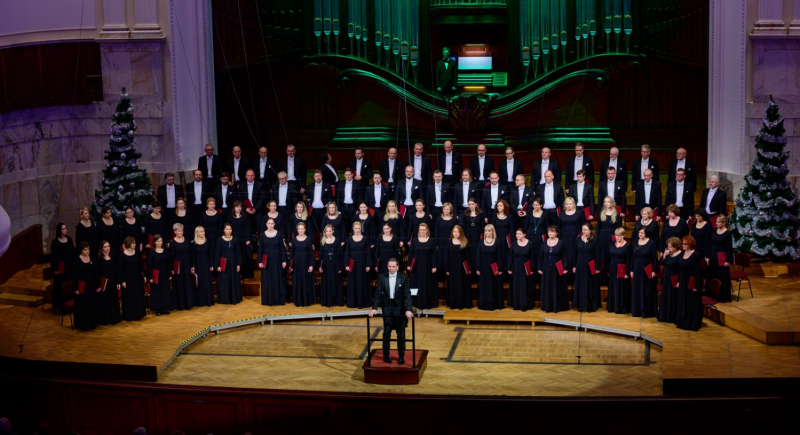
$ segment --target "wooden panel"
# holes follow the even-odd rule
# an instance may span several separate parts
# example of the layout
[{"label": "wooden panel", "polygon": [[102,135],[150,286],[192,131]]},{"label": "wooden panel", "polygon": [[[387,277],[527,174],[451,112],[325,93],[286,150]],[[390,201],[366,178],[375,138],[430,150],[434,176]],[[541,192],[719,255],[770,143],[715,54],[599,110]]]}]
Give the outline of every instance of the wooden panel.
[{"label": "wooden panel", "polygon": [[329,423],[334,416],[334,410],[329,402],[322,401],[282,400],[257,400],[252,406],[253,420],[253,428],[255,434],[278,433],[313,433],[318,434],[330,429]]},{"label": "wooden panel", "polygon": [[246,430],[243,426],[244,420],[244,411],[239,399],[235,397],[217,397],[210,395],[203,397],[188,397],[170,394],[165,396],[163,400],[164,422],[163,433],[170,433],[177,430],[190,434],[240,435]]},{"label": "wooden panel", "polygon": [[74,424],[81,428],[81,435],[98,435],[113,434],[126,435],[130,434],[132,429],[141,426],[153,428],[155,422],[152,410],[152,399],[150,394],[142,392],[117,392],[96,389],[78,390],[74,395],[73,404],[75,419]]}]

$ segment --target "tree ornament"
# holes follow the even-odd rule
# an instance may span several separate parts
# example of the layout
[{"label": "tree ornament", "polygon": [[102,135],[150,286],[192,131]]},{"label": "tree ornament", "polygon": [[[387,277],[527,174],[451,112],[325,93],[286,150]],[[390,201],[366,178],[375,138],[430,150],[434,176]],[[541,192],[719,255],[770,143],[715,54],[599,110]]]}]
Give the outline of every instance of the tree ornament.
[{"label": "tree ornament", "polygon": [[131,115],[135,112],[134,111],[133,107],[129,107],[126,112]]},{"label": "tree ornament", "polygon": [[120,154],[120,158],[124,160],[125,159],[127,159],[127,154],[123,152],[123,153]]},{"label": "tree ornament", "polygon": [[123,186],[121,185],[119,185],[118,188],[119,191],[122,191],[123,190]]},{"label": "tree ornament", "polygon": [[131,187],[135,187],[135,183],[134,182],[130,182],[129,185]]},{"label": "tree ornament", "polygon": [[118,168],[116,167],[114,167],[111,169],[112,173],[116,174],[118,172]]},{"label": "tree ornament", "polygon": [[129,130],[128,133],[127,133],[129,137],[133,137],[135,133],[134,132],[133,130]]}]

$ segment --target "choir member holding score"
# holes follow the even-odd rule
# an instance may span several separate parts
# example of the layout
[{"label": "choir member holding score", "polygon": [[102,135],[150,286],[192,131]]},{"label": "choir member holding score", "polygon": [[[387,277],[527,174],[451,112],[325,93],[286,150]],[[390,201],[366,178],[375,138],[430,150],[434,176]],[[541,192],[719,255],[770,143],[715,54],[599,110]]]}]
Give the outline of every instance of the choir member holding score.
[{"label": "choir member holding score", "polygon": [[287,263],[287,258],[283,233],[278,230],[276,219],[268,217],[262,230],[259,235],[259,247],[257,256],[258,266],[261,271],[261,305],[284,305],[287,299],[286,286],[286,275],[284,271]]},{"label": "choir member holding score", "polygon": [[696,244],[692,236],[685,236],[682,241],[684,251],[680,258],[679,266],[680,274],[679,283],[676,289],[678,294],[677,299],[676,325],[679,329],[696,331],[699,330],[702,324],[703,315],[701,273],[701,263],[703,259],[701,254],[695,250]]},{"label": "choir member holding score", "polygon": [[72,285],[71,289],[74,294],[75,327],[80,330],[86,331],[95,329],[97,326],[97,319],[99,312],[99,306],[98,302],[100,289],[95,280],[95,276],[94,265],[91,256],[91,247],[87,241],[82,241],[78,248],[79,255],[75,258],[71,271]]},{"label": "choir member holding score", "polygon": [[484,227],[483,238],[479,244],[480,249],[475,267],[478,278],[478,308],[482,310],[495,310],[504,308],[503,287],[503,271],[507,269],[505,258],[508,251],[505,247],[506,239],[500,239],[496,236],[495,227],[489,224]]},{"label": "choir member holding score", "polygon": [[575,275],[573,287],[573,307],[579,311],[594,312],[602,307],[599,279],[599,275],[601,271],[597,259],[598,245],[598,241],[591,231],[591,224],[587,222],[581,226],[581,235],[577,238],[576,247],[575,260],[572,266],[572,271]]},{"label": "choir member holding score", "polygon": [[121,287],[119,279],[119,271],[117,263],[117,258],[111,256],[112,248],[110,242],[103,240],[100,244],[100,251],[95,262],[96,281],[101,294],[100,301],[98,308],[98,325],[114,325],[118,323],[122,320],[119,295]]},{"label": "choir member holding score", "polygon": [[292,272],[292,300],[295,306],[300,307],[309,306],[316,303],[316,290],[315,292],[313,269],[315,264],[312,234],[308,232],[305,223],[300,222],[296,227],[297,235],[294,239],[291,246],[290,264],[290,272]]},{"label": "choir member holding score", "polygon": [[474,263],[470,263],[467,247],[468,247],[468,241],[463,230],[459,225],[455,225],[451,231],[449,243],[446,245],[444,262],[447,278],[447,305],[452,309],[457,309],[472,308],[472,299],[469,275],[473,267]]},{"label": "choir member holding score", "polygon": [[335,235],[333,226],[329,224],[324,227],[322,236],[320,240],[319,265],[319,271],[321,275],[320,296],[320,305],[325,307],[340,306],[344,305],[343,297],[342,278],[342,271],[343,245]]},{"label": "choir member holding score", "polygon": [[732,235],[728,228],[728,221],[727,216],[719,214],[716,217],[717,230],[711,232],[710,242],[707,248],[706,259],[708,266],[707,274],[709,281],[713,279],[718,279],[721,283],[718,302],[732,302],[730,270],[730,265],[734,263],[732,240]]},{"label": "choir member holding score", "polygon": [[190,309],[194,307],[194,301],[195,285],[194,280],[195,266],[190,244],[188,240],[184,237],[184,231],[185,227],[180,223],[176,223],[171,227],[175,237],[170,241],[169,247],[170,259],[169,265],[172,276],[174,308],[178,310]]},{"label": "choir member holding score", "polygon": [[509,275],[509,290],[508,305],[512,307],[516,310],[526,311],[535,307],[534,293],[533,290],[534,283],[533,278],[534,271],[532,259],[534,254],[532,249],[534,245],[526,236],[526,231],[522,228],[518,228],[515,233],[515,240],[508,254],[508,261],[507,268]]},{"label": "choir member holding score", "polygon": [[609,272],[606,268],[608,265],[607,261],[610,250],[616,238],[615,232],[619,228],[623,228],[623,220],[622,215],[618,213],[614,199],[610,196],[606,196],[603,200],[602,207],[600,211],[597,226],[597,233],[596,231],[598,249],[597,258],[597,266],[605,271],[600,276],[601,284],[608,284]]},{"label": "choir member holding score", "polygon": [[651,238],[647,227],[643,226],[634,235],[631,276],[632,280],[631,303],[631,316],[636,317],[648,318],[657,316],[656,279],[654,279],[658,270],[656,241]]},{"label": "choir member holding score", "polygon": [[66,224],[59,222],[55,228],[55,232],[56,236],[51,243],[50,249],[51,257],[51,268],[54,274],[53,283],[52,304],[55,309],[62,309],[65,301],[65,297],[61,291],[63,284],[71,280],[71,270],[76,255],[75,248],[72,238],[68,236],[68,230]]},{"label": "choir member holding score", "polygon": [[416,301],[415,306],[420,309],[433,309],[439,306],[438,288],[436,276],[437,268],[437,259],[436,244],[430,233],[430,229],[427,223],[421,223],[417,231],[417,236],[411,244],[409,254],[409,266],[406,267],[409,272],[410,285],[412,289],[417,289]]},{"label": "choir member holding score", "polygon": [[223,227],[223,233],[216,244],[215,262],[217,270],[217,286],[218,302],[222,304],[236,304],[242,301],[242,297],[241,280],[239,274],[242,260],[241,255],[241,250],[238,245],[238,241],[233,235],[233,230],[230,224],[226,223]]},{"label": "choir member holding score", "polygon": [[147,256],[147,277],[150,285],[151,303],[150,309],[158,316],[165,314],[169,314],[171,309],[175,309],[172,298],[172,293],[170,287],[172,268],[169,262],[169,254],[166,249],[164,238],[159,233],[153,236],[153,246]]},{"label": "choir member holding score", "polygon": [[195,268],[195,274],[194,278],[197,284],[195,289],[194,302],[195,306],[212,306],[215,302],[215,298],[212,280],[212,276],[215,252],[213,246],[207,238],[204,227],[200,226],[194,228],[194,239],[192,242],[192,252]]},{"label": "choir member holding score", "polygon": [[689,235],[689,228],[685,220],[681,217],[680,208],[676,205],[672,204],[666,207],[667,215],[667,219],[665,219],[659,240],[658,247],[659,252],[663,252],[666,248],[666,241],[672,238],[682,239],[684,236]]},{"label": "choir member holding score", "polygon": [[123,243],[124,249],[120,256],[120,276],[122,288],[122,309],[123,319],[127,321],[135,321],[139,320],[145,316],[146,312],[144,285],[146,281],[142,268],[141,257],[136,245],[136,240],[132,237],[127,237]]},{"label": "choir member holding score", "polygon": [[344,265],[348,275],[347,295],[346,302],[348,308],[366,308],[372,306],[371,281],[369,274],[370,268],[373,261],[367,238],[362,233],[362,227],[360,222],[353,222],[352,235],[347,241],[345,245]]},{"label": "choir member holding score", "polygon": [[567,255],[564,242],[558,238],[559,232],[557,225],[552,225],[547,228],[548,239],[542,245],[539,252],[538,267],[538,272],[541,276],[541,286],[542,310],[546,312],[555,312],[570,310],[567,294],[567,284],[565,275],[567,271],[568,263]]},{"label": "choir member holding score", "polygon": [[657,317],[660,322],[675,323],[677,312],[677,292],[675,288],[680,273],[679,264],[682,253],[681,248],[682,242],[680,238],[673,237],[666,241],[666,247],[663,255],[660,260],[660,264],[664,267],[664,271],[661,283],[661,294],[658,315]]}]

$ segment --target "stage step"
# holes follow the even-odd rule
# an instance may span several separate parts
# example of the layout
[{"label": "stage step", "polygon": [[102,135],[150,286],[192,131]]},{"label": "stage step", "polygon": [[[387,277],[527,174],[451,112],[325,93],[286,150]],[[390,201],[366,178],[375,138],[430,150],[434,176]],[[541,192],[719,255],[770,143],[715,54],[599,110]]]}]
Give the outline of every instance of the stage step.
[{"label": "stage step", "polygon": [[468,325],[472,322],[516,322],[529,323],[533,326],[536,322],[542,320],[537,316],[533,317],[524,315],[523,313],[514,311],[507,314],[503,313],[499,313],[495,314],[492,312],[481,313],[480,315],[472,314],[465,312],[453,311],[451,310],[446,312],[443,318],[445,323],[448,324],[453,321],[460,321],[464,322]]},{"label": "stage step", "polygon": [[18,294],[12,293],[0,293],[0,305],[6,304],[10,305],[26,307],[38,307],[44,303],[44,298],[40,296]]},{"label": "stage step", "polygon": [[720,323],[766,344],[792,344],[796,342],[800,342],[800,332],[796,333],[796,337],[790,328],[774,323],[756,315],[745,311],[736,307],[723,304],[718,304],[717,308],[720,314]]},{"label": "stage step", "polygon": [[38,296],[42,296],[46,293],[44,288],[38,288],[22,287],[10,285],[4,285],[0,287],[0,293],[6,293],[24,295]]}]

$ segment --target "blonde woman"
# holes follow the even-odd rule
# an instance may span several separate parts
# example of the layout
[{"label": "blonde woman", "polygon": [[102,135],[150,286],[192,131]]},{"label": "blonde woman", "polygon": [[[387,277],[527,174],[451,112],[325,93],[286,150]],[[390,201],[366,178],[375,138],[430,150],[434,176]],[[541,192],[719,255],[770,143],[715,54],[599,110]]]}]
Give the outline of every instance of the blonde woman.
[{"label": "blonde woman", "polygon": [[343,244],[337,237],[333,225],[329,224],[324,227],[320,241],[319,260],[319,271],[321,274],[320,297],[320,304],[326,307],[339,306],[343,306],[342,277],[342,272]]},{"label": "blonde woman", "polygon": [[441,266],[438,268],[437,279],[441,282],[445,280],[444,255],[452,230],[458,223],[457,219],[454,214],[454,207],[451,203],[447,202],[442,204],[442,214],[436,218],[433,231],[434,238],[437,246],[437,264]]},{"label": "blonde woman", "polygon": [[610,196],[606,196],[603,200],[599,215],[596,234],[597,242],[597,261],[598,267],[602,268],[605,272],[600,274],[600,281],[601,285],[607,285],[609,276],[607,271],[605,271],[610,250],[615,238],[615,231],[623,226],[623,220],[621,216],[617,211],[614,199]]},{"label": "blonde woman", "polygon": [[630,278],[632,254],[632,249],[630,245],[625,239],[625,229],[620,227],[615,230],[614,241],[611,246],[609,254],[606,261],[607,265],[605,269],[608,276],[608,286],[607,309],[609,313],[624,314],[629,314],[631,311],[631,282]]},{"label": "blonde woman", "polygon": [[585,215],[581,212],[577,210],[575,200],[571,197],[567,197],[563,204],[563,211],[558,218],[558,224],[560,236],[565,245],[565,266],[571,271],[575,261],[577,239],[581,233],[581,227],[585,220]]},{"label": "blonde woman", "polygon": [[397,203],[393,200],[390,200],[387,204],[386,211],[383,218],[385,222],[390,224],[392,228],[392,233],[399,238],[399,245],[402,249],[404,245],[403,240],[407,240],[405,236],[404,219],[400,216]]},{"label": "blonde woman", "polygon": [[297,229],[298,224],[303,223],[307,228],[309,224],[308,213],[305,203],[303,201],[299,201],[295,204],[294,213],[290,217],[291,232],[289,244],[291,246],[293,239],[298,236]]},{"label": "blonde woman", "polygon": [[503,296],[503,272],[506,268],[505,259],[507,250],[503,248],[507,240],[497,238],[495,227],[491,224],[487,224],[483,230],[483,239],[479,244],[479,252],[475,267],[478,278],[478,308],[482,310],[495,310],[504,308]]},{"label": "blonde woman", "polygon": [[[373,256],[368,244],[368,238],[362,234],[362,227],[361,222],[357,221],[353,223],[353,234],[347,241],[345,246],[344,263],[344,268],[348,273],[348,279],[346,305],[350,308],[367,308],[372,306],[371,281],[369,276],[370,266]],[[349,265],[352,260],[352,267]]]},{"label": "blonde woman", "polygon": [[213,246],[206,237],[206,232],[203,226],[199,226],[194,229],[194,239],[192,242],[192,251],[194,263],[194,271],[197,284],[194,293],[194,304],[197,306],[211,306],[215,304],[212,277],[214,251]]},{"label": "blonde woman", "polygon": [[706,260],[709,265],[707,270],[709,282],[714,279],[720,280],[721,284],[719,291],[719,298],[718,302],[732,302],[730,271],[730,265],[734,263],[733,258],[732,235],[728,228],[728,218],[724,215],[717,215],[716,222],[717,229],[711,233],[710,243]]},{"label": "blonde woman", "polygon": [[170,260],[171,271],[173,275],[172,283],[173,287],[173,298],[176,303],[175,308],[179,310],[190,309],[194,307],[194,276],[195,270],[194,260],[189,243],[184,236],[184,225],[180,223],[175,223],[172,227],[172,231],[175,235],[169,245]]},{"label": "blonde woman", "polygon": [[89,208],[80,208],[79,215],[79,221],[76,226],[75,240],[76,246],[80,246],[83,241],[87,242],[90,246],[90,252],[93,254],[99,251],[100,234],[95,222],[91,220],[91,214]]},{"label": "blonde woman", "polygon": [[420,309],[431,309],[439,307],[439,300],[438,287],[436,278],[437,266],[436,244],[430,233],[430,229],[427,223],[420,223],[417,236],[414,241],[410,246],[408,271],[411,288],[417,288],[418,292],[415,298],[415,306]]},{"label": "blonde woman", "polygon": [[581,226],[581,235],[577,238],[576,247],[575,261],[572,266],[572,271],[575,275],[573,290],[573,303],[572,307],[579,311],[594,312],[602,307],[599,279],[601,268],[598,259],[597,238],[591,233],[591,225],[588,221]]},{"label": "blonde woman", "polygon": [[471,288],[469,278],[469,274],[474,267],[474,264],[469,262],[468,249],[468,241],[462,228],[458,224],[451,230],[449,241],[445,249],[445,261],[444,263],[448,282],[446,302],[451,309],[455,309],[472,308],[472,301]]},{"label": "blonde woman", "polygon": [[659,236],[659,228],[658,224],[653,217],[653,210],[649,207],[643,207],[640,212],[641,218],[636,222],[633,233],[634,235],[638,234],[641,228],[646,228],[647,232],[649,238],[656,240],[658,240]]},{"label": "blonde woman", "polygon": [[326,212],[322,219],[322,225],[323,229],[329,225],[332,227],[334,236],[340,242],[340,246],[344,246],[344,239],[346,234],[345,227],[345,222],[343,214],[338,211],[337,203],[331,201],[326,206]]}]

